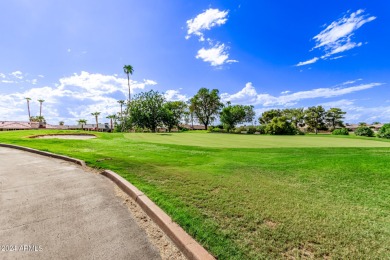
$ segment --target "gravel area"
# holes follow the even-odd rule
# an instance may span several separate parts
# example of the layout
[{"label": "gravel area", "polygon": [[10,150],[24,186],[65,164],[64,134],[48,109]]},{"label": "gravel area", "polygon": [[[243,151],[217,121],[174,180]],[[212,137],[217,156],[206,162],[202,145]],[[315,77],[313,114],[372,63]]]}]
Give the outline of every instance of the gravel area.
[{"label": "gravel area", "polygon": [[123,199],[123,203],[127,205],[129,211],[139,226],[144,229],[148,237],[150,242],[158,249],[163,260],[185,260],[187,259],[171,240],[167,236],[147,215],[135,201],[125,193],[118,187],[115,187],[115,192],[117,196]]}]

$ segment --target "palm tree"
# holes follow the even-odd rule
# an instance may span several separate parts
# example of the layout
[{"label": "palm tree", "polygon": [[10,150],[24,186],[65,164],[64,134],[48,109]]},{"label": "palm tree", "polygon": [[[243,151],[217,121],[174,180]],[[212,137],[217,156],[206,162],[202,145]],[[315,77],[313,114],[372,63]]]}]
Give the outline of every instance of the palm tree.
[{"label": "palm tree", "polygon": [[130,84],[130,74],[132,75],[134,71],[133,67],[130,65],[124,65],[123,68],[125,74],[127,74],[128,84],[129,92],[129,96],[128,103],[130,103],[131,99]]},{"label": "palm tree", "polygon": [[30,109],[29,103],[31,99],[32,98],[26,97],[25,100],[26,98],[28,109],[28,114],[29,122],[31,122],[31,118]]},{"label": "palm tree", "polygon": [[83,128],[84,124],[88,123],[86,122],[88,121],[84,119],[80,119],[77,121],[79,125],[80,123],[82,127],[82,131],[83,130],[85,129]]},{"label": "palm tree", "polygon": [[98,131],[99,130],[98,125],[98,117],[100,114],[100,112],[93,112],[95,113],[91,113],[91,115],[95,116],[96,124],[96,130]]},{"label": "palm tree", "polygon": [[113,119],[117,118],[116,117],[115,113],[114,115],[109,115],[105,118],[110,119],[110,129],[112,133],[113,131]]},{"label": "palm tree", "polygon": [[120,109],[121,113],[120,111],[121,117],[123,117],[123,112],[122,108],[125,102],[124,100],[120,100],[116,101],[120,104]]},{"label": "palm tree", "polygon": [[40,99],[38,101],[40,104],[40,116],[42,116],[42,103],[46,100]]},{"label": "palm tree", "polygon": [[62,126],[64,125],[64,121],[59,121],[59,125]]}]

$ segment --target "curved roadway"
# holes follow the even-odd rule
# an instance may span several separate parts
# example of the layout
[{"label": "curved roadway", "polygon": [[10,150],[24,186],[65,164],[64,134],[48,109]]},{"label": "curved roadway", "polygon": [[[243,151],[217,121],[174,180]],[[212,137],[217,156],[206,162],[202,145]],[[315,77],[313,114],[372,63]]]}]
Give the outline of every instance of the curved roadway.
[{"label": "curved roadway", "polygon": [[129,213],[127,207],[122,203],[121,199],[115,196],[113,183],[104,177],[84,170],[80,166],[60,160],[12,149],[0,147],[0,259],[138,259],[160,259],[157,249],[153,247],[148,240],[145,232],[141,230]]}]

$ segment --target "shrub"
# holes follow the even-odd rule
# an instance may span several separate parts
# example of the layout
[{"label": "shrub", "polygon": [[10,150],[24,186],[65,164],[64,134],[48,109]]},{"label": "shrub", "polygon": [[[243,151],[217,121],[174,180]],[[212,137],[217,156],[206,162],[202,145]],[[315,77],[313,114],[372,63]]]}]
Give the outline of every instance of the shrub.
[{"label": "shrub", "polygon": [[247,128],[245,126],[241,126],[236,128],[235,127],[234,133],[239,134],[241,134],[242,131],[247,131]]},{"label": "shrub", "polygon": [[338,129],[334,129],[332,132],[333,135],[349,135],[349,133],[348,129],[344,128],[340,128]]},{"label": "shrub", "polygon": [[360,126],[354,131],[355,135],[359,136],[374,137],[375,135],[373,131],[370,127],[364,126]]},{"label": "shrub", "polygon": [[221,129],[217,127],[213,127],[215,128],[209,128],[209,130],[207,131],[214,133],[226,133],[226,130],[225,129]]},{"label": "shrub", "polygon": [[247,129],[248,134],[254,134],[256,131],[256,127],[252,126],[249,126]]},{"label": "shrub", "polygon": [[386,124],[385,124],[379,129],[378,133],[378,137],[383,138],[385,138],[390,139],[390,123]]},{"label": "shrub", "polygon": [[288,121],[286,117],[282,116],[283,117],[276,117],[272,119],[270,123],[267,124],[265,129],[266,133],[273,135],[295,135],[296,133],[296,128]]},{"label": "shrub", "polygon": [[260,133],[260,134],[264,134],[267,132],[265,130],[266,126],[264,125],[259,125],[256,129],[256,131]]}]

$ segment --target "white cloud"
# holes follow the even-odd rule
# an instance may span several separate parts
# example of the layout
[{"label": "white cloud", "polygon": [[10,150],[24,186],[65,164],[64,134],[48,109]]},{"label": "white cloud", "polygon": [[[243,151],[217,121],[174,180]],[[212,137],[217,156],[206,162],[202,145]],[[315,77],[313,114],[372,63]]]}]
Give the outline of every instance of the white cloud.
[{"label": "white cloud", "polygon": [[205,40],[204,36],[203,31],[208,30],[209,30],[213,27],[222,25],[226,23],[227,19],[228,11],[221,11],[218,9],[214,9],[210,8],[198,15],[193,19],[187,20],[187,29],[188,27],[187,36],[184,38],[188,39],[193,35],[194,35],[198,36],[200,41],[204,41]]},{"label": "white cloud", "polygon": [[[349,13],[341,18],[333,22],[323,30],[317,35],[312,38],[316,41],[316,45],[312,49],[321,49],[325,54],[321,56],[321,59],[328,59],[333,55],[341,53],[363,45],[362,41],[357,43],[351,40],[354,35],[355,31],[365,24],[372,21],[377,18],[374,16],[364,15],[364,10],[360,9],[355,12]],[[305,65],[318,61],[318,57],[317,60],[312,59],[306,62],[299,62],[297,66]],[[338,59],[344,57],[340,55],[336,57],[330,59]],[[314,62],[308,62],[313,60]]]},{"label": "white cloud", "polygon": [[314,57],[314,58],[303,62],[299,62],[296,66],[302,66],[310,64],[312,64],[318,61],[319,59],[318,57]]},{"label": "white cloud", "polygon": [[176,90],[168,90],[164,93],[164,97],[165,97],[167,101],[187,101],[189,99],[186,95],[182,94],[180,94],[180,92]]},{"label": "white cloud", "polygon": [[6,75],[2,73],[0,73],[0,78],[6,78]]},{"label": "white cloud", "polygon": [[215,46],[209,49],[207,49],[203,48],[199,50],[197,55],[196,57],[197,59],[201,59],[205,62],[210,62],[211,66],[220,66],[226,63],[230,63],[239,62],[236,60],[229,59],[229,54],[227,51],[228,48],[223,44],[216,44]]},{"label": "white cloud", "polygon": [[282,94],[282,95],[290,93],[292,91],[287,90],[280,93]]},{"label": "white cloud", "polygon": [[355,80],[350,80],[342,83],[341,85],[344,85],[353,84],[357,82],[363,80],[361,79],[357,79]]},{"label": "white cloud", "polygon": [[3,80],[0,82],[4,83],[9,84],[18,83],[16,81],[8,80]]},{"label": "white cloud", "polygon": [[390,106],[363,107],[355,104],[356,100],[341,99],[343,100],[333,101],[329,102],[320,104],[326,108],[335,107],[341,108],[343,111],[347,112],[345,116],[345,122],[351,123],[364,122],[371,123],[375,121],[390,122]]},{"label": "white cloud", "polygon": [[[102,112],[101,117],[102,119],[109,114],[115,113],[119,111],[117,99],[126,99],[128,92],[127,79],[111,75],[106,75],[95,73],[90,73],[83,71],[83,72],[59,79],[59,83],[53,86],[35,87],[23,92],[16,92],[5,95],[0,94],[0,100],[2,100],[0,107],[0,118],[3,120],[26,120],[27,109],[25,97],[29,97],[32,99],[30,103],[31,107],[32,115],[37,115],[39,108],[38,99],[44,99],[43,110],[43,114],[48,122],[53,123],[57,123],[60,119],[69,124],[82,117],[89,118],[91,113],[97,111]],[[131,79],[131,88],[132,92],[137,89],[143,89],[148,86],[158,84],[152,80],[146,79],[139,82]],[[13,109],[6,109],[9,107]]]},{"label": "white cloud", "polygon": [[382,83],[373,83],[365,84],[343,88],[338,87],[332,88],[322,88],[314,89],[306,91],[301,91],[283,95],[279,96],[274,96],[267,94],[258,93],[254,87],[251,82],[248,82],[244,88],[238,92],[234,94],[223,93],[221,97],[224,102],[229,101],[236,103],[240,103],[253,105],[272,106],[290,106],[296,104],[298,101],[306,99],[323,98],[327,98],[345,95],[351,93],[368,89],[378,86],[382,85]]},{"label": "white cloud", "polygon": [[24,77],[22,72],[20,71],[16,71],[9,74],[18,79],[23,79]]},{"label": "white cloud", "polygon": [[339,55],[341,56],[338,56],[330,58],[330,60],[335,60],[345,57],[344,55]]}]

